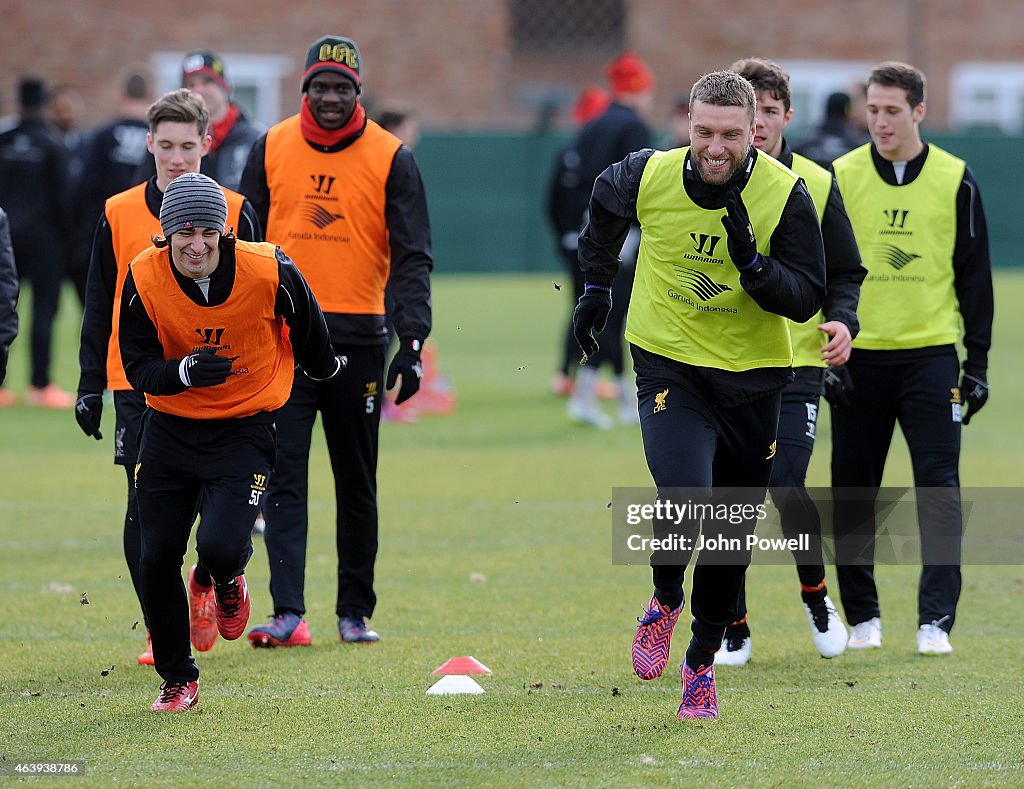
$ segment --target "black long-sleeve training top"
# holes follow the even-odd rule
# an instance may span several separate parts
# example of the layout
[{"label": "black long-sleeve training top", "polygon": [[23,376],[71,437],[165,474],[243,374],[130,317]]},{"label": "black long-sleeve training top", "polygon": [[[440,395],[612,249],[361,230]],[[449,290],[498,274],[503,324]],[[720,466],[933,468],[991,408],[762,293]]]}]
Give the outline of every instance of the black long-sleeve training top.
[{"label": "black long-sleeve training top", "polygon": [[[121,352],[127,378],[135,390],[154,395],[173,395],[187,390],[179,375],[179,359],[166,359],[156,329],[139,296],[130,270],[122,292],[119,336]],[[323,315],[305,280],[290,259],[277,247],[277,256],[279,282],[274,314],[282,316],[288,325],[296,362],[314,378],[327,379],[336,371],[335,353],[330,341]],[[167,262],[181,291],[198,305],[214,309],[225,302],[236,285],[235,249],[233,245],[221,242],[220,262],[210,277],[208,299],[195,281],[182,275],[174,268],[167,249]]]},{"label": "black long-sleeve training top", "polygon": [[[857,311],[861,285],[867,274],[867,269],[863,266],[855,236],[836,180],[833,174],[830,190],[821,221],[821,230],[825,252],[826,274],[826,296],[822,310],[827,321],[839,321],[846,325],[854,339],[857,335],[860,327]],[[787,167],[792,167],[793,152],[784,138],[778,160]]]},{"label": "black long-sleeve training top", "polygon": [[[804,184],[800,180],[794,187],[771,239],[771,255],[761,255],[762,264],[756,272],[741,272],[740,284],[761,309],[801,322],[808,320],[819,310],[825,298],[824,254],[816,211]],[[620,268],[618,253],[632,223],[637,221],[636,202],[644,169],[654,150],[644,149],[607,168],[595,181],[590,208],[590,220],[580,239],[579,261],[588,282],[609,286]],[[758,153],[750,147],[747,161],[727,183],[718,186],[705,183],[694,171],[688,153],[683,179],[687,194],[701,209],[714,210],[724,209],[726,196],[731,189],[746,185]]]},{"label": "black long-sleeve training top", "polygon": [[13,251],[7,214],[0,206],[0,351],[8,347],[17,336],[19,327],[17,309],[20,287],[19,279]]},{"label": "black long-sleeve training top", "polygon": [[[771,255],[761,255],[762,264],[755,271],[740,272],[740,284],[761,309],[801,322],[808,320],[822,307],[826,293],[824,253],[817,212],[801,179],[795,183],[771,240]],[[633,153],[605,170],[595,182],[590,207],[590,219],[580,238],[579,263],[588,283],[609,286],[620,268],[618,254],[632,223],[637,221],[636,203],[643,171],[655,150],[645,149]],[[720,403],[734,405],[783,388],[792,378],[791,367],[756,369],[738,373],[699,367]],[[708,185],[695,172],[688,153],[684,166],[683,182],[688,196],[701,208],[714,211],[724,208],[727,193],[734,188],[742,188],[748,181],[758,153],[751,145],[746,163],[723,185]]]}]

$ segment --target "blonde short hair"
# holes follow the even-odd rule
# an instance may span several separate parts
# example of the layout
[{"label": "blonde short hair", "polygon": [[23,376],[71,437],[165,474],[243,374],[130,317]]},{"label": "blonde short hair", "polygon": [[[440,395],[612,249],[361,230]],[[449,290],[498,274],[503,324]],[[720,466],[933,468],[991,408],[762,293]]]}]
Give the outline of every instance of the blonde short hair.
[{"label": "blonde short hair", "polygon": [[753,121],[756,105],[756,98],[752,84],[744,77],[732,71],[716,71],[704,75],[693,85],[690,95],[690,108],[698,101],[717,106],[736,106],[746,109],[749,119]]}]

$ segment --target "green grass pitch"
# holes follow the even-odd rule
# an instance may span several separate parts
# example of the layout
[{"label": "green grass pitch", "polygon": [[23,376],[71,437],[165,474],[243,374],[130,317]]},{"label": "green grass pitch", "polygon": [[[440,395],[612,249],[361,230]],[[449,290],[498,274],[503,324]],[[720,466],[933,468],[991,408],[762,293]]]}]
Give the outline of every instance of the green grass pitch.
[{"label": "green grass pitch", "polygon": [[[678,669],[688,632],[681,620],[670,668],[661,679],[644,684],[630,672],[629,647],[637,616],[650,593],[649,569],[611,565],[609,504],[612,487],[650,485],[636,427],[601,433],[568,425],[562,401],[547,392],[569,299],[561,275],[435,278],[435,331],[443,370],[455,383],[459,402],[454,415],[383,426],[380,468],[381,542],[378,569],[379,606],[372,622],[383,640],[370,648],[341,645],[335,629],[334,507],[326,451],[318,438],[312,453],[307,603],[312,648],[253,651],[242,638],[200,655],[202,699],[194,711],[176,717],[148,712],[160,681],[152,670],[134,665],[145,639],[120,547],[125,477],[111,462],[112,407],[105,413],[103,443],[82,436],[71,413],[14,408],[0,413],[0,760],[86,760],[85,777],[61,779],[63,785],[165,785],[375,784],[491,786],[1024,786],[1024,742],[1021,725],[1024,581],[1020,566],[967,566],[952,657],[926,660],[915,653],[917,571],[912,567],[879,567],[885,647],[824,661],[813,651],[791,566],[755,566],[747,577],[755,651],[749,667],[719,669],[720,720],[677,723]],[[997,273],[997,319],[991,364],[992,400],[964,434],[963,485],[1018,487],[1024,462],[1021,421],[1024,273]],[[473,655],[492,669],[481,696],[427,697],[434,667],[457,655]],[[68,390],[77,383],[77,303],[66,293],[58,328],[55,379]],[[254,624],[271,611],[265,550],[258,540],[249,574]],[[829,437],[825,418],[808,482],[827,485]],[[886,484],[909,484],[909,466],[901,437],[895,439]],[[10,387],[26,386],[28,321],[11,359]]]}]

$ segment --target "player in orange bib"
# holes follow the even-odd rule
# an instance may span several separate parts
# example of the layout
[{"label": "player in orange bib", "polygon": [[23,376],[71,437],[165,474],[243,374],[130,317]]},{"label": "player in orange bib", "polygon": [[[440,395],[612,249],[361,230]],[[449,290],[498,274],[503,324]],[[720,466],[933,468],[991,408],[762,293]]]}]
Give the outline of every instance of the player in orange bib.
[{"label": "player in orange bib", "polygon": [[280,249],[270,244],[243,242],[224,232],[228,211],[223,191],[210,177],[188,172],[171,182],[165,192],[159,218],[164,237],[134,258],[122,289],[119,342],[126,375],[133,388],[147,395],[135,477],[142,541],[141,571],[143,606],[149,618],[156,670],[164,680],[153,711],[185,711],[197,702],[199,672],[190,650],[189,607],[180,570],[201,500],[204,516],[196,533],[199,563],[213,579],[218,631],[228,641],[244,633],[250,606],[244,571],[252,552],[251,530],[276,457],[275,416],[289,396],[296,361],[313,380],[332,379],[348,361],[334,353],[321,309],[298,270]]},{"label": "player in orange bib", "polygon": [[[352,40],[337,36],[323,36],[308,50],[301,86],[303,95],[300,112],[272,127],[253,147],[239,187],[256,208],[270,241],[278,244],[301,268],[326,315],[332,343],[350,359],[347,375],[323,384],[297,379],[278,420],[280,459],[264,512],[274,611],[273,620],[252,630],[248,640],[259,648],[309,645],[311,637],[305,620],[304,579],[308,523],[307,500],[309,451],[314,423],[319,412],[334,474],[337,510],[338,589],[336,603],[339,638],[346,643],[372,644],[380,637],[365,624],[375,610],[374,571],[378,544],[377,467],[381,406],[385,388],[397,388],[396,406],[417,394],[423,372],[420,353],[431,328],[430,277],[430,228],[422,179],[412,150],[368,117],[358,98],[362,88],[360,52]],[[385,375],[386,324],[384,294],[388,283],[394,299],[393,322],[400,346]]]}]

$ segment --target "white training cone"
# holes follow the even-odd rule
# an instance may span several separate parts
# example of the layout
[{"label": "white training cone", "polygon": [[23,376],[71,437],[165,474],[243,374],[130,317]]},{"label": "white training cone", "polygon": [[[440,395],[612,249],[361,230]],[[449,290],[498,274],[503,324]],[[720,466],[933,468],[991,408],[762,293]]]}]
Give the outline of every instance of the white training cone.
[{"label": "white training cone", "polygon": [[470,694],[474,695],[483,694],[485,691],[472,677],[464,675],[446,675],[439,680],[426,691],[426,695],[453,695]]}]

